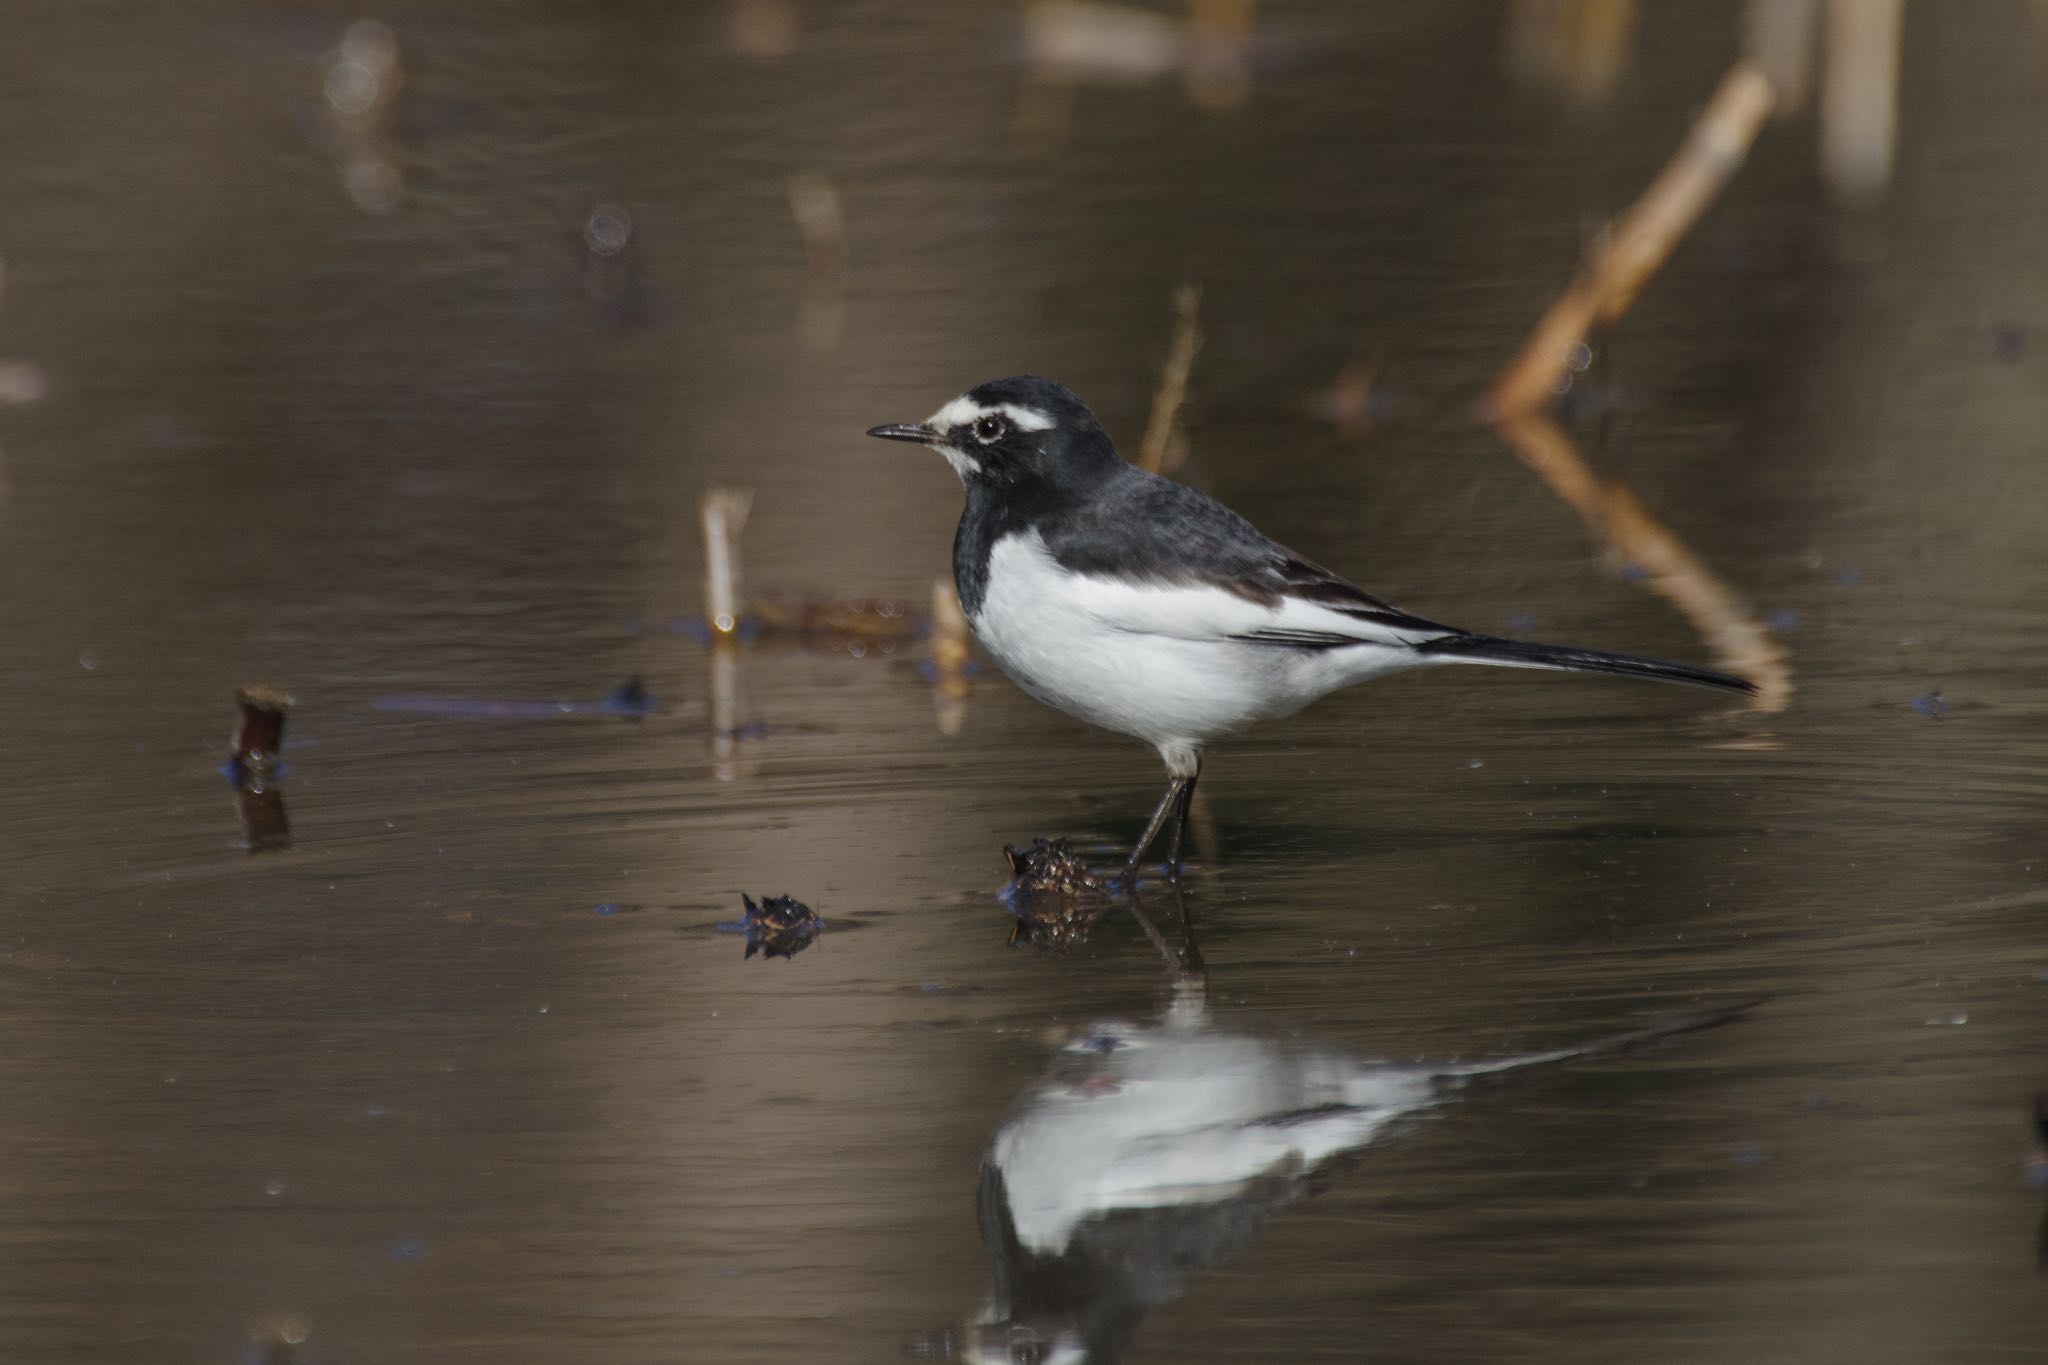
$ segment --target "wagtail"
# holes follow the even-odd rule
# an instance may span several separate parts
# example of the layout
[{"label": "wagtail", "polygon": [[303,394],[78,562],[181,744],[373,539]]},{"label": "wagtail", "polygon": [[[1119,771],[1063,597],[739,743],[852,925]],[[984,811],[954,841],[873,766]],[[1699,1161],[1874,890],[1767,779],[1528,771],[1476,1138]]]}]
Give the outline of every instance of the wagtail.
[{"label": "wagtail", "polygon": [[962,604],[981,646],[1025,692],[1086,722],[1151,742],[1166,763],[1169,784],[1121,874],[1132,885],[1142,857],[1173,814],[1168,872],[1177,872],[1185,820],[1207,741],[1260,720],[1290,714],[1327,693],[1395,670],[1457,662],[1613,674],[1754,693],[1751,681],[1706,669],[1595,650],[1508,640],[1444,626],[1394,607],[1268,538],[1222,503],[1124,461],[1092,411],[1070,390],[1043,377],[1017,376],[987,382],[948,403],[924,422],[877,426],[868,435],[928,445],[946,459],[965,485],[966,501],[954,544],[953,573]]}]

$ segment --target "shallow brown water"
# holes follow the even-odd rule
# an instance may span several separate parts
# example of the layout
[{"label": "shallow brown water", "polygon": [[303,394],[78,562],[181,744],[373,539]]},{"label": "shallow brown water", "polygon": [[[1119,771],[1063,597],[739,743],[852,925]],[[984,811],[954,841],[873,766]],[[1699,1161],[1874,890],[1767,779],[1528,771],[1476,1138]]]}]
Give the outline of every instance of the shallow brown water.
[{"label": "shallow brown water", "polygon": [[[41,401],[0,411],[0,831],[0,1359],[220,1361],[278,1329],[327,1363],[889,1360],[1000,1339],[1001,1218],[978,1206],[985,1152],[1033,1109],[1059,1044],[1110,1018],[1221,1084],[1189,1037],[1279,1076],[1291,1057],[1468,1061],[1595,1038],[1695,1004],[1773,997],[1729,1028],[1449,1093],[1323,1160],[1297,1156],[1219,1198],[1115,1223],[1119,1259],[1039,1270],[1032,1331],[1093,1333],[1099,1358],[1610,1361],[2032,1360],[2044,1339],[2041,1195],[2020,1174],[2045,1057],[2048,753],[2043,321],[2048,321],[2048,45],[2029,6],[1919,7],[1909,19],[1899,176],[1883,204],[1837,210],[1815,174],[1811,118],[1780,122],[1602,355],[1572,426],[1599,470],[1626,481],[1776,628],[1798,691],[1767,718],[1685,690],[1474,669],[1395,678],[1326,702],[1211,754],[1189,894],[1211,973],[1199,1020],[1127,915],[1066,958],[1007,948],[1000,847],[1040,833],[1128,841],[1156,794],[1157,760],[980,677],[958,737],[936,730],[921,654],[748,646],[740,662],[748,737],[724,773],[707,749],[706,646],[657,624],[698,608],[697,497],[719,482],[755,488],[746,566],[756,587],[924,599],[945,562],[959,491],[939,462],[859,437],[996,373],[1054,372],[1136,445],[1180,280],[1206,286],[1185,478],[1402,605],[1471,627],[1702,660],[1702,643],[1464,410],[1570,271],[1585,231],[1648,180],[1735,51],[1725,6],[1651,6],[1610,101],[1585,111],[1511,78],[1495,5],[1270,6],[1274,47],[1243,110],[1199,112],[1174,82],[1077,91],[1064,144],[1019,146],[1007,8],[881,3],[810,7],[790,56],[735,58],[718,8],[392,5],[409,85],[389,142],[405,180],[389,214],[349,201],[321,113],[321,61],[353,13],[222,1],[162,9],[86,3],[17,13],[0,57],[0,352],[48,374]],[[291,850],[248,855],[217,762],[238,684],[288,683]],[[850,234],[843,339],[820,349],[797,331],[806,267],[786,188],[802,172],[838,185]],[[378,708],[385,696],[594,700],[637,673],[662,701],[653,717],[467,718]],[[722,932],[744,891],[797,893],[829,922],[810,952],[764,963]],[[1356,442],[1313,414],[1331,374],[1384,349],[1384,429]],[[633,214],[631,267],[593,275],[575,223],[601,199]]]}]

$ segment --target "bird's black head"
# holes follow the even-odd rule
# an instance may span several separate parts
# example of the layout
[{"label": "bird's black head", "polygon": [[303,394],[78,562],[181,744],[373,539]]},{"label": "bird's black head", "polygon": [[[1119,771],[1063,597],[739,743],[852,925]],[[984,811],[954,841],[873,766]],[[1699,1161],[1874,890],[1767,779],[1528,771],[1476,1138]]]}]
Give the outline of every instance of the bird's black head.
[{"label": "bird's black head", "polygon": [[926,444],[945,457],[966,484],[1011,484],[1041,480],[1057,482],[1084,480],[1121,462],[1108,436],[1086,404],[1064,386],[1038,376],[1015,376],[986,382],[950,402],[923,423],[894,424],[870,429],[869,436]]}]

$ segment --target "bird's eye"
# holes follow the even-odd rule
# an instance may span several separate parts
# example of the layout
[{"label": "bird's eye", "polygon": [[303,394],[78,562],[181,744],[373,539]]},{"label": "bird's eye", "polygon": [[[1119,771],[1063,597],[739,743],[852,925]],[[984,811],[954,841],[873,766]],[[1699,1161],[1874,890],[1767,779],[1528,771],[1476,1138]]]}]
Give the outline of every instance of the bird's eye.
[{"label": "bird's eye", "polygon": [[984,416],[977,419],[972,426],[977,439],[985,443],[993,443],[999,440],[1006,434],[1007,426],[1001,418],[993,416]]}]

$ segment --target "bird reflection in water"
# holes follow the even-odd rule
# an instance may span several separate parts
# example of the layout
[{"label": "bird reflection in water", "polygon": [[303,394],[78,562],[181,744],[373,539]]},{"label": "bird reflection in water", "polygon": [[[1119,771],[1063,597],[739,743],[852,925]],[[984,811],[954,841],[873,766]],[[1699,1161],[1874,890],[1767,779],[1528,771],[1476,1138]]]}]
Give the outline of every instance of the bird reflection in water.
[{"label": "bird reflection in water", "polygon": [[[1021,1097],[984,1154],[978,1201],[981,1236],[994,1265],[993,1291],[978,1322],[921,1344],[927,1359],[1043,1365],[1099,1365],[1123,1358],[1147,1312],[1185,1293],[1194,1277],[1254,1244],[1270,1220],[1311,1191],[1318,1172],[1334,1160],[1368,1146],[1400,1119],[1441,1103],[1472,1079],[1616,1051],[1731,1021],[1757,1002],[1670,1016],[1640,1029],[1558,1049],[1467,1064],[1393,1064],[1232,1030],[1212,1016],[1199,970],[1181,970],[1163,1017],[1148,1023],[1098,1022],[1062,1044],[1046,1076]],[[1178,960],[1200,961],[1189,941]]]}]

